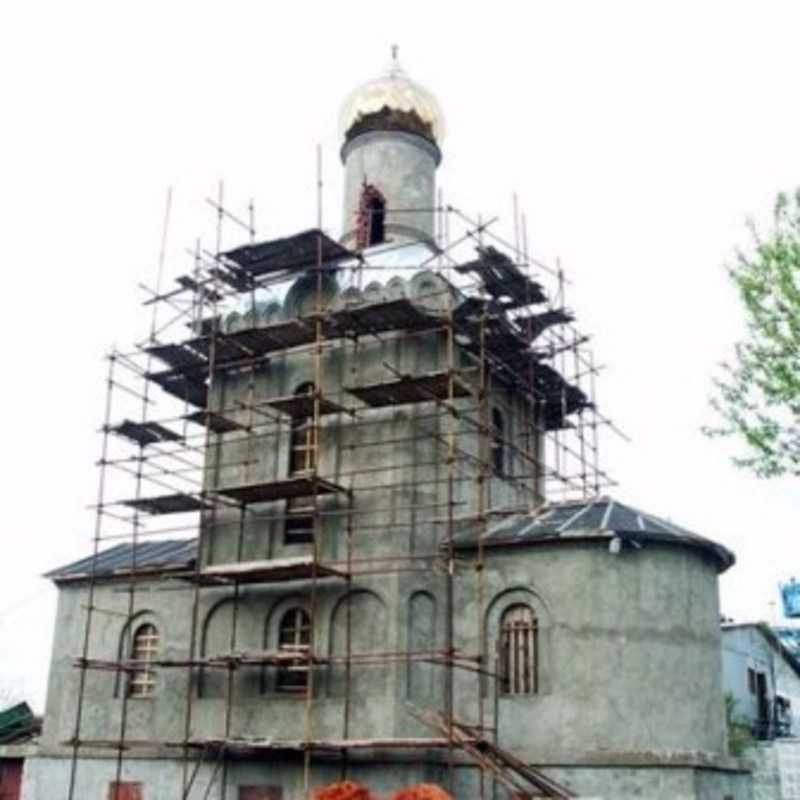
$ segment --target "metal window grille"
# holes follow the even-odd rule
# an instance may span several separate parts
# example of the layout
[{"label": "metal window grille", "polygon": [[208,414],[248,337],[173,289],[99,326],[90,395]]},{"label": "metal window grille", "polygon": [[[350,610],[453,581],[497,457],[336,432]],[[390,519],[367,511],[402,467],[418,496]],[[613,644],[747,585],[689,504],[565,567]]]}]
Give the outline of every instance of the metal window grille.
[{"label": "metal window grille", "polygon": [[128,694],[132,697],[152,697],[155,690],[156,676],[151,664],[157,658],[159,643],[159,635],[155,626],[149,623],[139,626],[134,635],[131,657],[133,661],[137,662],[137,668],[131,675]]},{"label": "metal window grille", "polygon": [[499,647],[500,653],[500,677],[502,693],[510,695],[538,693],[538,630],[535,612],[528,606],[519,604],[511,607],[502,616]]},{"label": "metal window grille", "polygon": [[308,665],[305,657],[311,642],[311,624],[309,615],[303,608],[291,608],[282,617],[279,628],[278,643],[279,650],[298,653],[298,658],[279,668],[277,680],[277,688],[284,691],[301,691],[306,688],[308,679]]}]

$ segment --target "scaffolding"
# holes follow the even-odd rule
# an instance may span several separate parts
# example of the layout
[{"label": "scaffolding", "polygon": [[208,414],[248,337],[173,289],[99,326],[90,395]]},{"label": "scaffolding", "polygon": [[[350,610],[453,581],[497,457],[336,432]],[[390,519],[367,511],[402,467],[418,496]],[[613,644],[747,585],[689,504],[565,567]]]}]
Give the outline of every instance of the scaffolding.
[{"label": "scaffolding", "polygon": [[[197,790],[202,764],[211,765],[206,794],[226,798],[228,766],[237,759],[287,758],[302,764],[305,795],[315,786],[315,765],[337,763],[345,777],[361,751],[425,753],[440,761],[452,786],[455,768],[468,763],[480,771],[480,796],[569,797],[570,792],[501,748],[498,724],[499,665],[485,634],[484,534],[494,522],[512,514],[531,513],[552,501],[595,496],[613,483],[599,465],[600,432],[611,424],[593,399],[598,368],[566,302],[565,274],[532,259],[515,203],[513,243],[496,234],[496,220],[483,221],[439,202],[436,241],[426,244],[430,255],[397,258],[403,249],[420,252],[411,241],[355,252],[340,245],[318,227],[281,239],[257,241],[252,202],[247,221],[223,207],[222,189],[214,202],[216,238],[212,252],[195,246],[190,271],[165,290],[163,244],[156,284],[145,303],[152,313],[149,336],[132,350],[110,352],[91,563],[85,576],[88,596],[82,652],[74,659],[79,674],[68,798],[74,800],[83,752],[113,751],[118,783],[129,754],[158,747],[183,761],[181,798]],[[160,577],[163,592],[186,586],[192,597],[183,656],[142,661],[132,657],[132,624],[117,659],[93,652],[93,626],[105,610],[97,605],[100,550],[108,543],[130,542],[132,558],[114,585],[127,593],[127,620],[135,619],[144,583]],[[444,636],[433,647],[355,651],[350,597],[367,578],[403,575],[431,578],[443,595]],[[353,723],[353,673],[365,669],[410,669],[415,663],[436,671],[442,706],[434,711],[405,710],[429,735],[367,737]],[[239,639],[240,608],[247,586],[300,586],[307,603],[310,634],[294,647],[242,648]],[[243,669],[292,675],[303,704],[302,737],[244,736],[237,728],[237,694]],[[183,736],[142,740],[131,736],[129,680],[142,669],[185,674]],[[106,737],[87,736],[85,707],[91,700],[88,675],[94,671],[112,672],[118,681],[119,724]],[[143,543],[177,535],[198,537],[192,568],[160,570],[136,561]],[[202,649],[201,612],[206,592],[226,593],[231,609],[227,650],[210,653]],[[346,599],[343,653],[316,648],[317,614],[324,595],[333,589]],[[325,674],[342,681],[340,734],[320,737],[314,710]],[[198,686],[215,673],[224,683],[224,717],[214,733],[197,731]],[[457,594],[467,582],[476,600],[474,652],[459,647]],[[260,558],[252,558],[253,535],[297,542],[293,555],[277,555],[266,541]],[[407,539],[422,527],[431,532],[428,551],[409,550]],[[289,365],[308,379],[299,392],[283,385]],[[233,223],[245,244],[223,247],[223,226]],[[478,546],[465,555],[456,544],[465,529],[477,537]],[[498,396],[510,407],[514,430],[497,410]],[[468,709],[458,686],[475,689]],[[366,535],[379,543],[379,551],[360,546]],[[217,553],[221,541],[230,545],[224,558]]]}]

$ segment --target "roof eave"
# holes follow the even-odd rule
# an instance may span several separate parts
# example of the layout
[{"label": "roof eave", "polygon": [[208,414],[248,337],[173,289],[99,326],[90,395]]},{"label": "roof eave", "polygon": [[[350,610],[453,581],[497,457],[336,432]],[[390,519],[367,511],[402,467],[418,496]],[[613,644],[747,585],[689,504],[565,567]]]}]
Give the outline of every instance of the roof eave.
[{"label": "roof eave", "polygon": [[[651,532],[624,530],[599,530],[593,533],[582,531],[579,535],[562,533],[541,535],[534,538],[520,539],[484,539],[481,545],[485,548],[518,547],[523,546],[532,547],[556,543],[569,543],[585,541],[606,541],[618,536],[624,540],[646,543],[651,542],[673,546],[690,548],[700,550],[712,556],[715,560],[720,574],[730,568],[735,562],[735,555],[722,546],[707,540],[682,539],[673,534],[663,535]],[[477,549],[480,540],[476,539],[468,542],[455,543],[455,549],[466,550]]]},{"label": "roof eave", "polygon": [[133,576],[149,578],[167,576],[183,573],[194,566],[193,561],[188,563],[146,568],[117,570],[109,572],[100,572],[96,573],[86,572],[61,575],[50,573],[41,576],[50,580],[57,586],[75,583],[84,583],[92,581],[99,582],[112,582],[119,579]]}]

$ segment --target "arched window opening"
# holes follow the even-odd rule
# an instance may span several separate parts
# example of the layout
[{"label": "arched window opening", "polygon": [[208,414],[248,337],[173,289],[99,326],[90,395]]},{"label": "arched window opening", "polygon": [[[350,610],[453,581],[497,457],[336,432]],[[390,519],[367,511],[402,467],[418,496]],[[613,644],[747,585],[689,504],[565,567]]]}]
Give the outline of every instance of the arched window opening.
[{"label": "arched window opening", "polygon": [[129,685],[129,696],[141,698],[151,697],[155,694],[156,676],[151,663],[156,660],[158,654],[159,636],[157,628],[148,622],[137,628],[133,638],[131,656],[131,660],[136,662],[136,669],[131,674]]},{"label": "arched window opening", "polygon": [[491,465],[493,473],[498,476],[503,476],[506,474],[505,467],[506,458],[505,437],[506,435],[504,414],[498,409],[493,407],[492,413]]},{"label": "arched window opening", "polygon": [[501,619],[499,649],[499,666],[500,690],[502,694],[511,695],[533,694],[538,692],[538,635],[536,615],[531,607],[523,604],[518,604],[510,607],[505,611]]},{"label": "arched window opening", "polygon": [[288,660],[279,667],[276,686],[279,690],[288,692],[305,690],[308,682],[308,668],[307,653],[311,643],[311,624],[309,615],[303,608],[295,607],[285,612],[280,621],[278,633],[278,649],[283,653],[297,654],[297,658]]},{"label": "arched window opening", "polygon": [[385,242],[385,225],[386,203],[382,194],[373,186],[369,184],[364,184],[360,198],[356,228],[356,242],[358,250]]},{"label": "arched window opening", "polygon": [[[292,417],[290,432],[288,473],[290,477],[303,475],[315,471],[317,464],[317,433],[313,418],[305,416]],[[288,544],[312,542],[314,532],[313,497],[298,497],[287,501],[284,534],[284,541]],[[313,395],[317,389],[313,383],[309,382],[299,385],[294,395]]]},{"label": "arched window opening", "polygon": [[368,205],[369,217],[369,230],[368,245],[370,246],[384,242],[385,238],[385,201],[379,196],[373,196],[369,201]]}]

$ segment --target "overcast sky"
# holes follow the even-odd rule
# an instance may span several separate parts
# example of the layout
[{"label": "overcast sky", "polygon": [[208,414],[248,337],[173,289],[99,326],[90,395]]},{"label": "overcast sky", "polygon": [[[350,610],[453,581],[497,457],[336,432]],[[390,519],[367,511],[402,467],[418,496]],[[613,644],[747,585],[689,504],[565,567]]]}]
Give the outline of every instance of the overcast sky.
[{"label": "overcast sky", "polygon": [[39,574],[89,552],[102,410],[105,353],[114,342],[124,349],[148,332],[138,284],[154,280],[166,189],[175,188],[167,270],[173,276],[190,268],[184,250],[200,235],[210,244],[213,218],[204,201],[225,180],[226,204],[243,212],[249,197],[255,198],[259,233],[265,237],[298,231],[316,221],[315,147],[323,146],[325,228],[338,235],[342,181],[337,138],[338,107],[349,90],[383,70],[395,41],[407,72],[437,93],[448,120],[440,182],[448,201],[473,214],[510,216],[513,191],[520,197],[534,254],[550,262],[560,259],[572,283],[568,298],[605,369],[599,384],[600,405],[633,439],[632,445],[607,436],[603,462],[619,483],[616,497],[716,539],[735,550],[739,562],[721,581],[723,611],[743,621],[772,616],[779,581],[800,570],[797,481],[760,481],[730,466],[731,447],[704,439],[699,428],[713,419],[707,403],[714,366],[729,354],[743,321],[723,266],[737,244],[747,243],[746,218],[767,219],[775,193],[800,186],[800,105],[797,101],[798,2],[615,2],[371,3],[109,2],[17,0],[0,9],[0,66],[3,120],[0,137],[0,216],[5,302],[2,316],[3,554],[0,560],[0,685],[25,694],[42,709],[56,593]]}]

